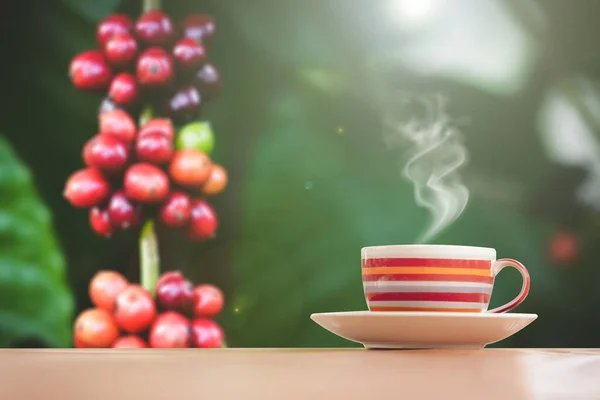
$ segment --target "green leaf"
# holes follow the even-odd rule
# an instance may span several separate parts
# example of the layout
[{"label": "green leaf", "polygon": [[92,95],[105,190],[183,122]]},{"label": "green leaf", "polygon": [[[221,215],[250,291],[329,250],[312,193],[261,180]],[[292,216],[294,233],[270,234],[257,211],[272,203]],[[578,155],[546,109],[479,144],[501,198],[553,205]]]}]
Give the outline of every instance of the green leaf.
[{"label": "green leaf", "polygon": [[116,10],[120,3],[120,0],[100,0],[102,1],[94,0],[62,0],[73,9],[89,20],[94,21],[99,21]]},{"label": "green leaf", "polygon": [[6,140],[0,135],[0,227],[0,347],[9,347],[21,339],[38,338],[55,347],[66,346],[70,343],[71,320],[73,311],[73,301],[65,281],[65,261],[55,240],[50,213],[37,194],[29,170],[23,165]]}]

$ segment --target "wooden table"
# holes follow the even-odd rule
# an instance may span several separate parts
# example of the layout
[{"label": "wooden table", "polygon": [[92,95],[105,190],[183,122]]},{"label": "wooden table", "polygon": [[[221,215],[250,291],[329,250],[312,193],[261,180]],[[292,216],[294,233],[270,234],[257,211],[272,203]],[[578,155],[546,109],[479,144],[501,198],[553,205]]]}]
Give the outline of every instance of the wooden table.
[{"label": "wooden table", "polygon": [[528,399],[600,399],[600,349],[537,349],[433,350],[369,351],[361,349],[230,349],[208,350],[5,350],[0,353],[0,399],[12,400],[21,399],[102,400],[125,399],[198,399],[404,399],[408,400],[435,399],[501,399],[505,400]]}]

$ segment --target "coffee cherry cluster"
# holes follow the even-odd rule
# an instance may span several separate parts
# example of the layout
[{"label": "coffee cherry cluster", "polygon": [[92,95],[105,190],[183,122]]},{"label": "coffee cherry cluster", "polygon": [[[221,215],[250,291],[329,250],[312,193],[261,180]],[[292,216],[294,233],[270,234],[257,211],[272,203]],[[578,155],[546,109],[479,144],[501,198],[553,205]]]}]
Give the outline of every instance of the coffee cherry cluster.
[{"label": "coffee cherry cluster", "polygon": [[178,271],[165,272],[157,282],[154,298],[146,289],[136,284],[130,283],[118,271],[105,271],[96,272],[89,286],[89,295],[95,307],[83,311],[76,319],[74,325],[74,347],[83,348],[219,348],[224,346],[224,334],[222,328],[212,319],[222,311],[224,301],[222,292],[215,286],[208,284],[195,286]]},{"label": "coffee cherry cluster", "polygon": [[[100,107],[98,133],[84,145],[82,157],[86,167],[71,175],[65,185],[64,196],[75,207],[89,209],[89,224],[99,236],[110,237],[114,232],[135,228],[146,218],[156,218],[166,227],[183,229],[191,240],[207,240],[215,235],[218,223],[216,213],[205,198],[219,193],[227,186],[227,171],[209,158],[215,143],[210,122],[193,120],[200,115],[201,103],[217,94],[221,80],[217,70],[207,59],[205,46],[215,34],[215,24],[209,17],[199,14],[188,16],[177,28],[166,14],[158,10],[152,10],[142,15],[134,24],[126,15],[111,15],[99,23],[96,36],[101,49],[82,52],[71,61],[70,76],[75,88],[87,91],[107,91],[108,95]],[[143,108],[151,111],[151,117],[139,112]],[[138,128],[136,119],[145,119]]]},{"label": "coffee cherry cluster", "polygon": [[156,114],[168,117],[177,125],[186,123],[199,116],[203,103],[217,95],[221,85],[219,70],[208,60],[206,47],[214,37],[216,26],[211,18],[202,14],[189,15],[177,26],[166,13],[158,10],[152,10],[145,13],[134,23],[128,16],[121,14],[110,15],[98,24],[96,34],[99,49],[86,51],[76,56],[71,62],[69,72],[72,83],[78,89],[91,92],[108,92],[107,96],[100,108],[100,113],[117,108],[135,112],[143,102],[151,104]]},{"label": "coffee cherry cluster", "polygon": [[[184,229],[191,240],[205,240],[213,237],[218,225],[216,213],[204,198],[221,192],[227,184],[227,172],[222,166],[213,163],[207,153],[198,149],[207,150],[207,142],[201,140],[187,147],[176,149],[174,127],[169,119],[155,118],[148,121],[138,130],[132,118],[123,110],[114,110],[102,114],[99,119],[100,132],[86,143],[83,149],[83,158],[86,168],[77,171],[68,178],[63,194],[74,207],[89,208],[89,224],[97,234],[108,238],[116,230],[127,230],[137,227],[145,217],[156,217],[166,227]],[[192,132],[189,126],[183,129],[178,141],[185,142],[186,132]]]}]

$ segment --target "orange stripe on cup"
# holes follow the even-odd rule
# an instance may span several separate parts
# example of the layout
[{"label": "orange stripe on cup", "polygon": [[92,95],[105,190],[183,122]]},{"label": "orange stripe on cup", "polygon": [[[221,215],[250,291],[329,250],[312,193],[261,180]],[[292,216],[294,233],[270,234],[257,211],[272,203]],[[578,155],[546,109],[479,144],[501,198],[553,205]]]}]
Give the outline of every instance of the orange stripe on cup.
[{"label": "orange stripe on cup", "polygon": [[363,274],[362,280],[367,282],[378,281],[436,281],[443,282],[441,281],[460,282],[468,282],[487,283],[492,284],[495,279],[491,276],[467,275],[456,274],[452,275],[446,274],[382,274],[384,275],[376,274]]}]

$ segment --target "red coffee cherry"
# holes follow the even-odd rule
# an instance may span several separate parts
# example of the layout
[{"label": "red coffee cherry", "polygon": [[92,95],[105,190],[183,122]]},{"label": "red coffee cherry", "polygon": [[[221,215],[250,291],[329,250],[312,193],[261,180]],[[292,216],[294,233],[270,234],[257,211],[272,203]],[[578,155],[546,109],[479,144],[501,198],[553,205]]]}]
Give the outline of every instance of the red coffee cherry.
[{"label": "red coffee cherry", "polygon": [[161,48],[157,47],[153,47],[144,51],[138,58],[136,72],[138,82],[142,85],[148,87],[159,87],[167,85],[174,77],[173,61],[170,55]]},{"label": "red coffee cherry", "polygon": [[149,292],[142,287],[136,284],[131,284],[120,292],[115,301],[114,317],[119,327],[124,330],[131,333],[138,333],[144,331],[152,324],[156,316],[156,311],[155,304]]},{"label": "red coffee cherry", "polygon": [[138,133],[138,137],[140,138],[147,135],[156,134],[160,134],[164,136],[171,141],[174,139],[175,134],[173,125],[170,119],[164,118],[153,118],[144,124]]},{"label": "red coffee cherry", "polygon": [[109,95],[116,105],[121,106],[127,106],[132,104],[136,101],[138,92],[136,79],[132,74],[124,72],[115,76],[112,81],[109,88]]},{"label": "red coffee cherry", "polygon": [[108,311],[100,309],[89,309],[82,312],[77,318],[74,324],[74,340],[77,345],[87,348],[110,348],[117,338],[119,334],[118,328],[114,318]]},{"label": "red coffee cherry", "polygon": [[110,185],[101,173],[96,168],[87,168],[75,172],[67,180],[63,194],[64,196],[73,206],[81,208],[88,208],[98,205],[107,198],[110,192]]},{"label": "red coffee cherry", "polygon": [[206,201],[200,199],[192,201],[191,216],[187,233],[189,240],[202,241],[210,239],[214,237],[218,226],[217,216],[214,210]]},{"label": "red coffee cherry", "polygon": [[125,174],[124,183],[125,192],[128,198],[141,203],[157,203],[163,201],[168,195],[170,188],[169,180],[164,171],[154,165],[146,163],[137,163],[128,168]]},{"label": "red coffee cherry", "polygon": [[212,163],[210,159],[205,153],[192,149],[182,149],[175,153],[171,161],[169,168],[169,173],[174,182],[175,182],[179,185],[189,187],[199,187],[206,182],[210,175],[212,167]]},{"label": "red coffee cherry", "polygon": [[199,285],[194,288],[194,314],[198,317],[211,318],[222,312],[224,301],[224,297],[222,291],[214,285],[206,284]]},{"label": "red coffee cherry", "polygon": [[215,322],[211,320],[199,318],[192,321],[191,328],[192,345],[197,348],[220,348],[223,346],[224,334],[222,328]]},{"label": "red coffee cherry", "polygon": [[206,59],[206,52],[203,46],[191,38],[183,38],[176,43],[173,49],[173,57],[182,71],[191,71],[196,70],[203,65]]},{"label": "red coffee cherry", "polygon": [[132,117],[126,112],[120,109],[117,109],[105,112],[99,116],[99,123],[100,133],[114,135],[126,143],[130,143],[135,137],[137,129],[136,124]]},{"label": "red coffee cherry", "polygon": [[135,27],[135,31],[138,38],[139,38],[147,44],[162,46],[169,44],[175,36],[175,29],[171,20],[165,13],[159,10],[150,10],[141,16],[137,21]]},{"label": "red coffee cherry", "polygon": [[188,195],[182,192],[172,192],[162,205],[159,216],[162,224],[168,227],[175,228],[184,226],[189,221],[191,213],[191,201]]},{"label": "red coffee cherry", "polygon": [[84,145],[83,152],[83,157],[84,161],[87,166],[97,168],[108,173],[114,173],[122,170],[129,160],[129,147],[121,140],[117,137],[112,135],[104,135],[100,134],[93,137]]},{"label": "red coffee cherry", "polygon": [[192,283],[183,276],[180,271],[173,271],[163,274],[157,283],[156,288],[156,293],[157,301],[163,309],[177,311],[183,313],[191,310],[193,305],[194,298],[193,287]]},{"label": "red coffee cherry", "polygon": [[116,298],[128,285],[127,279],[121,274],[115,271],[101,270],[96,273],[92,278],[89,285],[89,295],[92,302],[97,308],[112,312],[114,308]]},{"label": "red coffee cherry", "polygon": [[97,207],[92,207],[89,211],[89,223],[93,231],[99,236],[107,238],[113,235],[113,227],[109,215],[108,210]]},{"label": "red coffee cherry", "polygon": [[105,56],[110,63],[116,67],[124,67],[131,63],[135,59],[138,49],[137,43],[131,35],[127,33],[119,33],[112,36],[106,43],[104,47]]},{"label": "red coffee cherry", "polygon": [[190,322],[183,316],[173,311],[167,311],[157,317],[149,333],[149,343],[152,348],[187,348],[190,344]]},{"label": "red coffee cherry", "polygon": [[95,50],[90,50],[82,53],[76,56],[71,62],[69,68],[69,75],[73,84],[77,89],[89,91],[94,91],[106,88],[110,83],[112,76],[112,72],[101,51]]},{"label": "red coffee cherry", "polygon": [[134,204],[128,199],[123,191],[118,191],[112,195],[109,202],[108,209],[110,220],[113,226],[121,230],[127,230],[137,226],[141,222],[142,216],[141,207]]},{"label": "red coffee cherry", "polygon": [[228,181],[228,176],[225,168],[217,164],[213,164],[210,175],[206,181],[202,186],[202,193],[207,196],[216,195],[220,193],[224,190],[227,185]]},{"label": "red coffee cherry", "polygon": [[206,43],[211,42],[216,32],[216,25],[213,19],[207,15],[199,14],[194,14],[186,17],[182,23],[183,33],[184,37],[191,38],[200,43]]},{"label": "red coffee cherry", "polygon": [[155,164],[164,164],[171,160],[174,153],[173,142],[164,135],[160,133],[150,133],[143,136],[138,136],[136,143],[136,153],[139,160]]},{"label": "red coffee cherry", "polygon": [[194,119],[200,114],[202,103],[202,101],[199,90],[193,86],[188,86],[179,89],[167,100],[165,107],[165,113],[168,115],[178,123],[186,123]]},{"label": "red coffee cherry", "polygon": [[116,34],[126,34],[130,32],[133,26],[131,19],[127,15],[121,14],[114,14],[107,17],[100,22],[97,27],[96,36],[98,43],[103,48],[107,41]]}]

